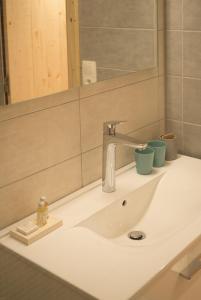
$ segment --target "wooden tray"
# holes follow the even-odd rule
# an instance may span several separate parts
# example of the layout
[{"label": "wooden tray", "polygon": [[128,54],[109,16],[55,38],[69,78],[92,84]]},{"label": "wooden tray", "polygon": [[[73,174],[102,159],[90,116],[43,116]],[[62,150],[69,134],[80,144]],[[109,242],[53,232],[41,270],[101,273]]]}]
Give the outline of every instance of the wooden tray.
[{"label": "wooden tray", "polygon": [[[54,217],[50,215],[49,216],[47,224],[41,227],[39,227],[39,229],[32,233],[26,236],[17,231],[17,229],[11,230],[10,233],[11,237],[12,237],[27,245],[29,245],[45,236],[56,229],[63,225],[63,221]],[[37,221],[33,220],[34,223],[37,223],[35,222]]]}]

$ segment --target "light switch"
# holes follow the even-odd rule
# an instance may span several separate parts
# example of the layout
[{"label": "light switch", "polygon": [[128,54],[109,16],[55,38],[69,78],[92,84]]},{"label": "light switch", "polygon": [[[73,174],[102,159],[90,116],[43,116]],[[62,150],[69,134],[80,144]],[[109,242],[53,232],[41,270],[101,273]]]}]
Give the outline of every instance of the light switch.
[{"label": "light switch", "polygon": [[96,61],[87,61],[83,60],[82,63],[82,79],[83,85],[87,85],[88,84],[97,82],[97,72]]}]

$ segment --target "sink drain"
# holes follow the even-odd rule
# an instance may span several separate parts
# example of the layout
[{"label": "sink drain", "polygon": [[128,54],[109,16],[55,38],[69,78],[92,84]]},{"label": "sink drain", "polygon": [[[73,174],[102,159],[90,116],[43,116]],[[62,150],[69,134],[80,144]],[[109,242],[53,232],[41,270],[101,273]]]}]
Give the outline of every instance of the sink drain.
[{"label": "sink drain", "polygon": [[145,239],[146,236],[144,232],[138,231],[133,231],[129,233],[128,236],[130,239],[135,240],[141,240]]}]

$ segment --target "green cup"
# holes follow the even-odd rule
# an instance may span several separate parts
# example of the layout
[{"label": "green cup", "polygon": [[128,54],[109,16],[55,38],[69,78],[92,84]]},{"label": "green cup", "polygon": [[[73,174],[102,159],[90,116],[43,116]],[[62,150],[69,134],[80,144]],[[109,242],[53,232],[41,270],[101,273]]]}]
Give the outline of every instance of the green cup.
[{"label": "green cup", "polygon": [[154,159],[153,166],[158,168],[164,166],[165,162],[166,145],[167,144],[163,141],[159,140],[153,140],[149,142],[148,141],[148,146],[152,148],[154,151]]},{"label": "green cup", "polygon": [[147,148],[143,150],[137,149],[135,151],[135,157],[137,173],[143,175],[147,175],[151,173],[152,172],[154,156],[154,150],[151,148],[147,147]]}]

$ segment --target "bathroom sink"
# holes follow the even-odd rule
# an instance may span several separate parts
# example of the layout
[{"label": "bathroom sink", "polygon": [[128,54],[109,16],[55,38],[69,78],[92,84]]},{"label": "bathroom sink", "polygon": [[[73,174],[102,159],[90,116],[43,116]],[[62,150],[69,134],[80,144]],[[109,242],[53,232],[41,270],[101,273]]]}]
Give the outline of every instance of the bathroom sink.
[{"label": "bathroom sink", "polygon": [[[192,185],[195,184],[187,171],[182,174],[182,180],[178,181],[175,173],[170,171],[159,175],[144,185],[104,208],[77,225],[92,231],[92,232],[109,241],[123,246],[136,247],[150,245],[154,243],[160,242],[171,237],[177,232],[187,226],[201,214],[201,202],[198,194],[192,195]],[[145,234],[145,238],[139,235],[138,239],[130,239],[129,234],[134,231],[140,231]],[[188,188],[190,183],[191,189]]]}]

